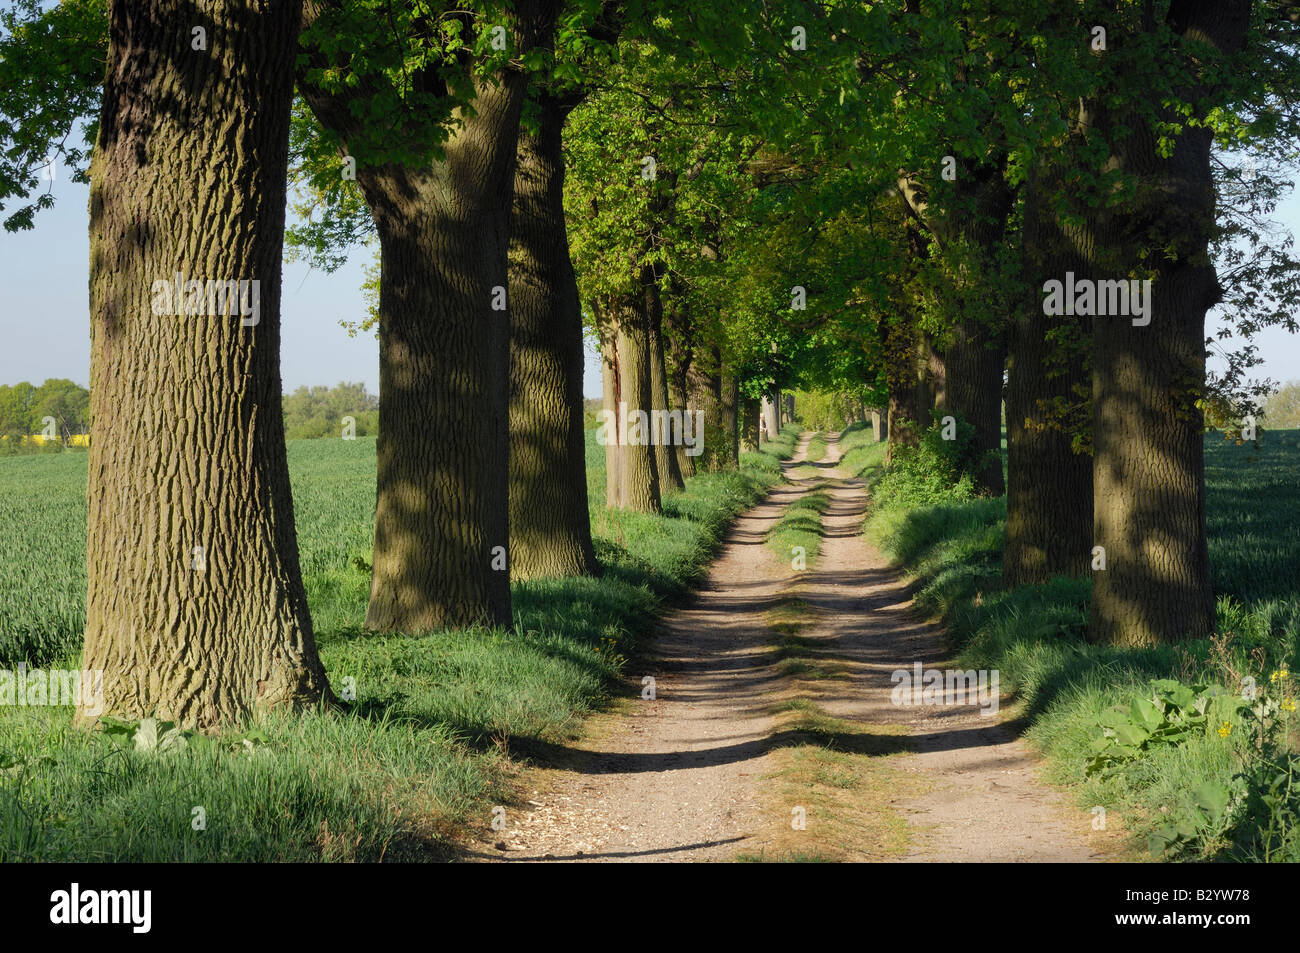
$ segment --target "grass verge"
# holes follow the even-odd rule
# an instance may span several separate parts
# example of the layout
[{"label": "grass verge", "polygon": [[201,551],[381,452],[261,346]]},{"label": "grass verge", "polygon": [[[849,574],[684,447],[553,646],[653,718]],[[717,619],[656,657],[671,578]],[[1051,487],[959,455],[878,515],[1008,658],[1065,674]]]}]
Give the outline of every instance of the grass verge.
[{"label": "grass verge", "polygon": [[[1049,778],[1069,787],[1080,807],[1114,811],[1142,853],[1165,860],[1300,861],[1300,761],[1296,760],[1295,680],[1300,642],[1300,602],[1291,568],[1300,563],[1300,534],[1296,514],[1298,446],[1295,433],[1262,434],[1258,452],[1207,439],[1207,504],[1212,575],[1218,597],[1215,639],[1144,649],[1122,649],[1086,642],[1090,581],[1057,577],[1042,585],[1003,589],[999,576],[1005,528],[1005,499],[987,499],[917,507],[878,502],[865,526],[865,534],[913,578],[918,607],[943,621],[963,668],[999,670],[1003,689],[1014,692],[1019,713],[1030,719],[1027,739],[1046,755]],[[1172,724],[1190,713],[1195,729],[1177,734],[1175,743],[1163,743],[1164,734],[1142,735],[1133,755],[1102,770],[1088,770],[1099,750],[1114,750],[1103,723],[1143,716],[1146,701],[1160,711],[1150,717]],[[1214,702],[1215,717],[1197,717],[1194,707],[1217,691],[1229,700],[1239,697],[1245,675],[1260,685],[1255,714]],[[1185,709],[1151,682],[1167,678],[1192,690]]]}]

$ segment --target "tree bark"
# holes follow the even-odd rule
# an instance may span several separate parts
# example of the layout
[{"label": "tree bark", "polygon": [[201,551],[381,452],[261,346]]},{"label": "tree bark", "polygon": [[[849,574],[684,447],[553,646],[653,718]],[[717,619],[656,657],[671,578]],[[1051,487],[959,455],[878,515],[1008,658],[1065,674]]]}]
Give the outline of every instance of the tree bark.
[{"label": "tree bark", "polygon": [[415,633],[482,623],[511,624],[509,578],[497,547],[508,547],[508,457],[509,315],[492,306],[508,283],[506,258],[517,130],[523,91],[522,78],[510,77],[495,87],[482,85],[460,132],[446,144],[444,161],[422,170],[392,166],[357,172],[376,221],[381,244],[378,481],[373,572],[367,628]]},{"label": "tree bark", "polygon": [[[366,625],[370,630],[418,633],[479,623],[511,625],[508,561],[508,489],[509,317],[500,304],[508,285],[507,253],[519,119],[525,93],[525,75],[512,64],[493,77],[479,76],[479,64],[467,53],[444,75],[412,79],[426,87],[445,87],[453,105],[464,95],[469,104],[454,109],[441,156],[421,163],[358,162],[356,175],[381,241],[381,274],[379,300],[380,388],[377,497],[372,582]],[[341,68],[336,50],[307,49],[297,86],[321,123],[343,142],[366,139],[365,113],[374,92],[364,83],[343,93],[326,92],[312,82],[311,68]],[[554,29],[558,0],[520,0],[509,19],[523,51],[544,42]],[[306,0],[306,20],[341,13],[335,3]],[[432,142],[410,142],[414,151],[430,150]],[[401,136],[400,118],[394,117],[394,136]]]},{"label": "tree bark", "polygon": [[1001,422],[1002,390],[1006,353],[1005,335],[991,331],[981,323],[969,322],[958,325],[954,330],[953,339],[945,351],[947,406],[959,412],[976,430],[976,443],[982,461],[974,474],[976,489],[985,495],[1000,496],[1006,491],[1001,456]]},{"label": "tree bark", "polygon": [[[665,310],[664,333],[668,362],[668,402],[670,407],[681,411],[683,415],[690,413],[690,379],[692,367],[695,361],[692,323],[684,312],[679,296],[681,290],[670,283],[671,295],[669,299],[670,304]],[[700,455],[692,456],[686,452],[690,449],[683,441],[675,447],[678,469],[684,481],[695,475]]]},{"label": "tree bark", "polygon": [[760,422],[761,412],[760,401],[746,400],[740,401],[740,419],[738,445],[740,453],[757,452],[760,448]]},{"label": "tree bark", "polygon": [[721,418],[720,434],[719,469],[737,469],[739,465],[740,443],[740,406],[739,383],[736,374],[723,363],[720,348],[714,351],[719,368],[719,395]]},{"label": "tree bark", "polygon": [[[1139,273],[1151,275],[1149,324],[1135,326],[1128,316],[1099,317],[1093,346],[1094,488],[1096,543],[1106,551],[1106,570],[1094,573],[1089,634],[1093,641],[1118,645],[1150,645],[1207,637],[1214,629],[1214,608],[1205,531],[1204,420],[1197,403],[1205,388],[1205,315],[1222,295],[1209,250],[1215,224],[1216,198],[1211,163],[1212,131],[1202,126],[1187,126],[1175,137],[1170,156],[1161,155],[1159,132],[1139,110],[1118,113],[1098,108],[1098,127],[1112,144],[1111,165],[1138,178],[1131,202],[1096,215],[1099,265],[1113,279],[1127,278],[1136,261]],[[1243,47],[1251,15],[1248,0],[1175,0],[1168,8],[1165,24],[1174,36],[1232,54]],[[1178,91],[1183,101],[1212,102],[1213,87],[1200,85]],[[1202,77],[1204,53],[1189,48],[1184,55]],[[1161,120],[1176,119],[1162,103],[1151,103]],[[1142,89],[1140,76],[1128,77]]]},{"label": "tree bark", "polygon": [[874,442],[878,443],[888,438],[888,428],[887,409],[883,412],[878,409],[872,409],[870,412],[873,435]]},{"label": "tree bark", "polygon": [[761,400],[762,428],[766,441],[774,441],[778,438],[780,427],[778,415],[779,391],[773,390],[764,394]]},{"label": "tree bark", "polygon": [[720,347],[715,345],[693,359],[690,367],[688,383],[688,407],[690,411],[703,413],[703,452],[694,459],[697,469],[713,471],[736,468],[738,458],[738,430],[736,380],[723,366]]},{"label": "tree bark", "polygon": [[621,388],[623,383],[618,353],[618,331],[613,319],[613,310],[606,311],[593,304],[600,344],[602,377],[602,412],[603,422],[597,433],[604,446],[606,473],[606,507],[612,509],[624,509],[623,490],[625,482],[623,477],[624,453],[619,439],[622,428],[619,405],[624,401]]},{"label": "tree bark", "polygon": [[[1025,299],[1008,332],[1006,416],[1008,443],[1007,524],[1003,566],[1003,582],[1009,586],[1043,582],[1055,575],[1081,575],[1089,570],[1092,544],[1092,460],[1087,451],[1086,397],[1091,379],[1085,348],[1090,330],[1086,318],[1067,315],[1056,317],[1043,314],[1043,282],[1063,278],[1067,270],[1083,271],[1084,265],[1050,209],[1046,208],[1032,179],[1027,187],[1024,216]],[[1064,335],[1071,350],[1051,343],[1056,335]]]},{"label": "tree bark", "polygon": [[521,131],[517,152],[510,243],[510,444],[509,523],[511,577],[518,579],[598,574],[599,568],[592,543],[587,492],[582,392],[583,361],[582,316],[564,218],[562,129],[571,105],[543,92],[539,97],[538,132]]},{"label": "tree bark", "polygon": [[[161,0],[112,3],[109,65],[91,174],[90,223],[91,406],[94,433],[89,452],[85,668],[103,671],[103,714],[124,718],[157,717],[204,730],[240,721],[257,708],[306,706],[332,697],[317,652],[301,578],[283,431],[279,366],[281,265],[293,72],[301,7],[292,1],[261,8],[221,1],[205,5],[209,50],[191,49],[191,9]],[[214,297],[203,314],[176,313],[187,302],[166,300],[155,281],[170,285],[177,273],[196,282],[258,281],[255,313],[252,284],[246,286],[247,315]]]},{"label": "tree bark", "polygon": [[663,336],[663,307],[659,280],[653,280],[645,285],[646,305],[645,311],[650,381],[650,406],[653,435],[653,450],[661,492],[684,489],[684,480],[678,463],[677,452],[673,442],[677,437],[666,422],[661,433],[653,423],[657,419],[667,420],[667,415],[671,408],[669,397],[667,369]]},{"label": "tree bark", "polygon": [[606,318],[613,345],[613,360],[603,364],[612,377],[604,389],[607,400],[613,398],[612,417],[605,418],[614,426],[606,428],[607,463],[611,455],[617,458],[615,465],[618,481],[608,505],[614,508],[656,513],[661,511],[661,495],[655,448],[650,442],[651,366],[646,287],[649,268],[641,274],[642,283],[636,290],[613,296]]}]

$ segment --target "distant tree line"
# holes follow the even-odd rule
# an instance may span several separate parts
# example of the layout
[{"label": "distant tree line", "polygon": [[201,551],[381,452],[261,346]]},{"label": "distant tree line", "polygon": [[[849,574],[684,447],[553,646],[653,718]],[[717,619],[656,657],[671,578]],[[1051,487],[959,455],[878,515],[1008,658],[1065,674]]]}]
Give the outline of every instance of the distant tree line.
[{"label": "distant tree line", "polygon": [[10,442],[21,441],[22,437],[46,433],[48,418],[53,418],[56,434],[63,438],[89,432],[89,391],[68,379],[47,379],[42,385],[35,386],[28,382],[0,386],[0,437],[8,438]]},{"label": "distant tree line", "polygon": [[[0,386],[0,435],[11,444],[21,443],[22,438],[45,433],[49,417],[54,420],[57,435],[63,439],[90,432],[89,391],[71,380],[50,378],[38,387],[26,382]],[[290,439],[342,436],[345,418],[350,417],[355,421],[355,436],[374,436],[378,428],[378,397],[368,393],[364,383],[341,382],[336,386],[300,387],[283,398],[283,412],[286,436]]]},{"label": "distant tree line", "polygon": [[329,437],[341,437],[344,428],[343,417],[351,417],[355,421],[355,436],[372,436],[378,433],[378,396],[369,394],[364,383],[340,382],[336,387],[318,386],[310,387],[302,386],[283,397],[283,411],[286,439]]},{"label": "distant tree line", "polygon": [[1270,429],[1300,429],[1300,381],[1291,381],[1272,394],[1265,403],[1264,412],[1264,425]]}]

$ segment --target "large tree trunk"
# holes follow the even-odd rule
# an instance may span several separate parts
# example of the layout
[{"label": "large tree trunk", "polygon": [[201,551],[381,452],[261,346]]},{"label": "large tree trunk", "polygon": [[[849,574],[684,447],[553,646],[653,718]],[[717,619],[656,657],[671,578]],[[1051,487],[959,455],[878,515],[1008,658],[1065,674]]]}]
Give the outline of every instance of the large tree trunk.
[{"label": "large tree trunk", "polygon": [[[1002,579],[1009,586],[1043,582],[1055,574],[1080,575],[1088,571],[1092,544],[1092,460],[1087,451],[1087,422],[1083,413],[1090,379],[1086,350],[1089,329],[1085,318],[1066,315],[1054,317],[1043,314],[1043,281],[1063,278],[1067,270],[1082,270],[1084,264],[1057,223],[1054,212],[1043,205],[1031,181],[1026,194],[1024,232],[1026,299],[1008,333],[1006,412],[1008,443],[1007,520]],[[1065,336],[1054,345],[1048,336]]]},{"label": "large tree trunk", "polygon": [[931,424],[930,414],[937,391],[941,390],[932,376],[934,372],[933,351],[908,318],[902,317],[882,322],[883,341],[889,390],[889,402],[887,418],[888,459],[892,459],[897,447],[918,445],[921,433]]},{"label": "large tree trunk", "polygon": [[718,469],[736,469],[739,465],[740,443],[740,401],[738,376],[723,363],[720,348],[715,348],[715,358],[721,370],[719,374],[719,395],[721,419],[719,443]]},{"label": "large tree trunk", "polygon": [[507,283],[507,245],[518,121],[523,95],[522,78],[509,77],[497,86],[482,85],[460,132],[445,145],[445,160],[422,170],[392,166],[359,172],[381,240],[378,484],[371,597],[366,622],[371,630],[417,633],[478,623],[511,624],[509,577],[500,555],[508,543],[507,405],[509,366],[507,312],[493,309],[493,299]]},{"label": "large tree trunk", "polygon": [[[1205,385],[1205,314],[1222,296],[1209,250],[1215,223],[1216,198],[1211,167],[1212,131],[1203,127],[1187,127],[1175,138],[1171,155],[1162,157],[1157,132],[1143,115],[1098,109],[1098,128],[1112,141],[1112,164],[1139,180],[1131,203],[1096,216],[1099,265],[1117,280],[1133,274],[1151,274],[1149,324],[1134,326],[1130,316],[1098,317],[1106,332],[1094,334],[1094,512],[1097,544],[1105,549],[1107,568],[1094,574],[1089,638],[1109,644],[1146,645],[1207,637],[1213,631],[1214,611],[1206,538],[1202,411],[1197,406]],[[1231,54],[1242,48],[1251,14],[1248,0],[1176,0],[1169,6],[1166,25],[1174,34]],[[1179,91],[1185,101],[1203,101],[1212,90],[1202,87]],[[1185,52],[1199,66],[1207,57],[1199,49]]]},{"label": "large tree trunk", "polygon": [[[900,191],[916,222],[924,225],[936,240],[948,285],[942,296],[948,301],[951,330],[940,362],[927,353],[931,378],[938,382],[934,404],[958,415],[975,428],[976,447],[981,459],[973,475],[977,489],[990,496],[1002,495],[1005,488],[1001,459],[1001,408],[1006,345],[1003,329],[1007,303],[999,290],[1009,284],[1001,273],[1000,256],[1015,195],[1005,179],[1006,155],[996,152],[981,162],[968,161],[943,207],[931,209],[927,184],[911,178],[900,179]],[[914,226],[908,241],[915,255],[924,253],[915,239]],[[960,83],[966,81],[964,66],[958,69]]]},{"label": "large tree trunk", "polygon": [[[109,68],[91,174],[90,225],[91,403],[94,434],[89,453],[85,668],[103,671],[103,713],[128,719],[152,715],[190,727],[209,728],[238,721],[259,707],[309,705],[329,697],[302,586],[282,424],[279,364],[281,267],[290,106],[301,5],[291,2],[256,8],[229,2],[206,3],[202,17],[214,42],[206,53],[191,50],[191,8],[160,0],[112,3]],[[179,272],[187,281],[257,281],[257,313],[249,284],[247,317],[213,299],[210,314],[182,314],[154,282],[170,284]]]},{"label": "large tree trunk", "polygon": [[620,405],[624,400],[621,390],[623,383],[618,353],[618,330],[613,318],[614,309],[605,310],[593,304],[600,345],[602,380],[602,423],[596,433],[604,447],[606,478],[605,505],[611,509],[624,509],[623,490],[625,483],[623,472],[625,455],[619,441],[622,425],[620,417]]},{"label": "large tree trunk", "polygon": [[697,469],[713,471],[736,468],[738,456],[738,422],[736,404],[736,383],[734,375],[728,374],[722,364],[720,349],[715,345],[693,359],[690,367],[688,385],[688,404],[690,411],[703,413],[703,451],[695,459]]},{"label": "large tree trunk", "polygon": [[[454,105],[465,95],[470,105],[455,108],[440,158],[417,164],[359,161],[356,174],[381,240],[381,274],[379,300],[380,388],[377,496],[373,569],[366,624],[371,630],[417,633],[478,623],[511,624],[508,561],[508,456],[509,318],[501,305],[508,282],[507,252],[519,119],[527,83],[521,70],[507,65],[497,76],[480,76],[480,64],[467,54],[435,81],[426,75],[414,80],[427,89],[444,84]],[[313,80],[314,70],[346,68],[338,49],[307,49],[298,87],[320,121],[348,147],[349,139],[364,143],[372,131],[365,118],[374,105],[371,79],[340,91],[324,89]],[[523,51],[549,37],[558,7],[556,0],[520,0],[508,19]],[[336,4],[305,0],[306,20],[346,15]],[[432,149],[431,141],[402,142],[402,117],[394,113],[392,138],[415,153]]]},{"label": "large tree trunk", "polygon": [[592,543],[588,505],[582,401],[583,348],[581,311],[564,219],[562,130],[569,105],[542,93],[536,134],[521,131],[515,176],[510,261],[510,479],[509,492],[511,576],[518,579],[596,574],[599,570]]}]

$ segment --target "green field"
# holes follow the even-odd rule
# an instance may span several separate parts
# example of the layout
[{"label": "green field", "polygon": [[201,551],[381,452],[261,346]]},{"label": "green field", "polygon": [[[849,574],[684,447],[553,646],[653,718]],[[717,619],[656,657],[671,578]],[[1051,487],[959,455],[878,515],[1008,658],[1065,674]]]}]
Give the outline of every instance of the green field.
[{"label": "green field", "polygon": [[[335,686],[350,675],[358,697],[348,714],[269,715],[243,733],[163,754],[117,744],[103,733],[73,729],[68,708],[0,707],[0,861],[341,860],[414,860],[446,857],[449,843],[468,827],[485,828],[494,803],[512,809],[514,764],[521,755],[551,751],[574,737],[585,713],[605,703],[662,601],[692,585],[706,568],[726,524],[780,478],[776,454],[788,451],[792,439],[745,458],[740,472],[695,476],[684,493],[665,496],[663,515],[611,514],[604,509],[603,452],[588,431],[589,480],[596,547],[606,570],[603,578],[540,582],[514,586],[515,629],[443,632],[421,637],[364,634],[376,465],[374,439],[290,441],[289,458],[304,579],[324,663]],[[84,614],[85,453],[0,459],[0,669],[18,664],[77,667]],[[203,808],[207,829],[193,829],[194,808]]]}]

